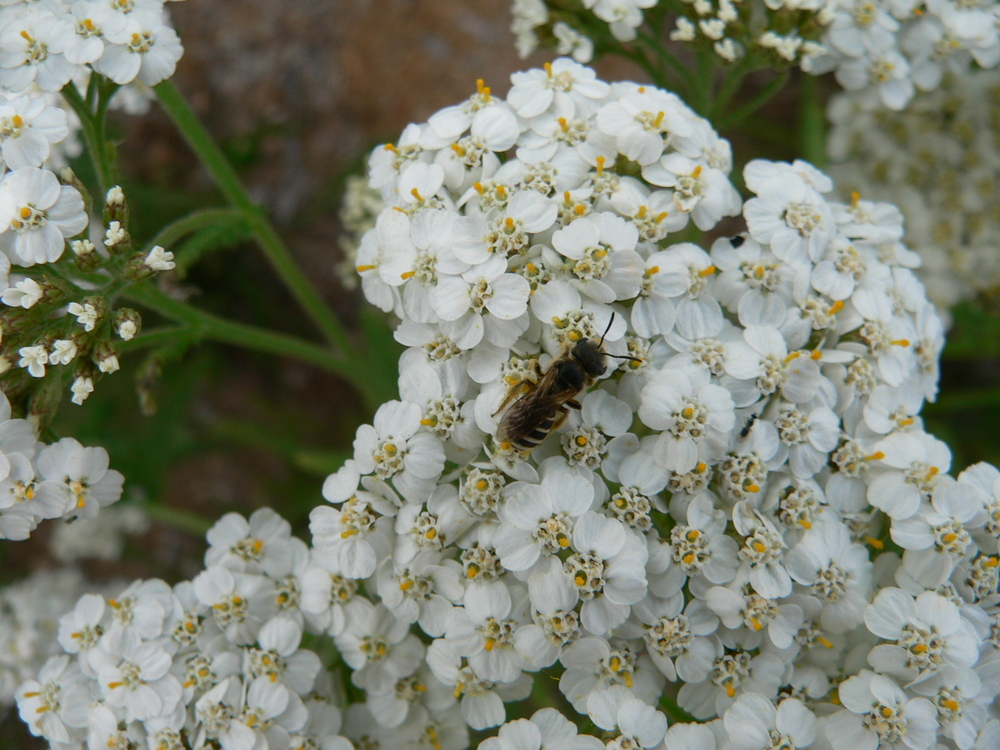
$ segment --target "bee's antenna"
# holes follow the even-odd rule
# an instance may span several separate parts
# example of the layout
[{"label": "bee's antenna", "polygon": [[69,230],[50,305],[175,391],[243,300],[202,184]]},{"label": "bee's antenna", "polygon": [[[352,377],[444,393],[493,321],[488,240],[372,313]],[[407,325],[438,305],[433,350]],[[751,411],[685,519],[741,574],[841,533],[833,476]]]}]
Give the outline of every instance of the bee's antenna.
[{"label": "bee's antenna", "polygon": [[598,344],[599,349],[603,344],[603,342],[613,323],[616,313],[612,312],[612,314],[608,324],[605,330],[602,335]]},{"label": "bee's antenna", "polygon": [[641,362],[644,361],[640,358],[625,355],[616,355],[608,353],[605,353],[605,357],[606,356],[613,358],[622,359],[637,362]]}]

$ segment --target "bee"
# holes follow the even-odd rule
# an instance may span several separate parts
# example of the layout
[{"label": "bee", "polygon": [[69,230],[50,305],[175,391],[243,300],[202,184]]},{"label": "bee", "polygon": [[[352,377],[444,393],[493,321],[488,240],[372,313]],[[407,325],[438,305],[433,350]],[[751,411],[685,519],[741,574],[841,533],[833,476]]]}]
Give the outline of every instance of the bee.
[{"label": "bee", "polygon": [[498,414],[513,402],[497,428],[496,440],[500,445],[509,444],[524,452],[532,451],[546,436],[564,423],[571,409],[579,410],[583,407],[575,398],[585,392],[607,371],[607,357],[640,361],[634,357],[607,354],[601,347],[614,319],[614,314],[598,342],[586,338],[565,349],[561,355],[550,364],[537,383],[524,379],[511,386],[503,402],[494,414]]},{"label": "bee", "polygon": [[739,434],[740,439],[745,439],[748,437],[753,426],[758,417],[758,413],[751,413],[747,419],[744,426]]}]

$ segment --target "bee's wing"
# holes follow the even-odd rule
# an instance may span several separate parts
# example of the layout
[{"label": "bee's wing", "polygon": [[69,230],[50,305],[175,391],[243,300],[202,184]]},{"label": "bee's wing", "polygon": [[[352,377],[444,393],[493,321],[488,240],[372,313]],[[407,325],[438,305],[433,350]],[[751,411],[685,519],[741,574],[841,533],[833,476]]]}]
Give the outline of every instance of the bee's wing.
[{"label": "bee's wing", "polygon": [[547,419],[554,417],[557,409],[575,394],[567,392],[555,392],[552,388],[557,368],[553,367],[545,375],[536,388],[513,404],[504,415],[498,428],[496,438],[498,442],[511,442],[517,438],[529,435],[545,423]]}]

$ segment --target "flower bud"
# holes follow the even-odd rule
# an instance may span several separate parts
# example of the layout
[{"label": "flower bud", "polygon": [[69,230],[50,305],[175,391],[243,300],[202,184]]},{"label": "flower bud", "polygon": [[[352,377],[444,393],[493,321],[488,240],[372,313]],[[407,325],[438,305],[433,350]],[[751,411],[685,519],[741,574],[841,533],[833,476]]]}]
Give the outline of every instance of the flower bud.
[{"label": "flower bud", "polygon": [[136,310],[129,308],[123,308],[116,311],[113,321],[113,329],[124,341],[129,341],[138,333],[141,328],[141,316]]}]

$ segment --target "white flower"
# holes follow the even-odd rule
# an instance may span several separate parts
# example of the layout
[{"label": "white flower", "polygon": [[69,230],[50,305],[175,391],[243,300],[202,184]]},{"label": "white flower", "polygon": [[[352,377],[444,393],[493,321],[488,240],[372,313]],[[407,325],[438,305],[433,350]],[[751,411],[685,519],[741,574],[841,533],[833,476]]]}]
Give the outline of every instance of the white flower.
[{"label": "white flower", "polygon": [[9,170],[16,170],[26,167],[40,167],[49,156],[51,144],[60,143],[68,134],[67,112],[57,106],[49,106],[45,98],[23,96],[0,105],[0,151]]},{"label": "white flower", "polygon": [[838,691],[840,703],[846,708],[829,717],[825,725],[826,737],[835,750],[853,750],[903,745],[914,750],[926,750],[933,744],[936,733],[936,709],[930,701],[921,697],[909,698],[891,678],[864,670],[841,683]]},{"label": "white flower", "polygon": [[122,30],[104,30],[106,44],[103,54],[93,64],[96,70],[120,85],[128,84],[137,78],[148,86],[154,86],[173,74],[177,62],[183,53],[183,49],[174,30],[163,22],[162,14],[150,11],[137,10],[126,17],[126,22]]},{"label": "white flower", "polygon": [[3,292],[2,299],[3,303],[12,307],[21,307],[25,309],[29,309],[42,299],[44,291],[40,285],[33,279],[29,277],[17,282],[14,286],[8,288]]},{"label": "white flower", "polygon": [[[773,254],[790,265],[819,260],[836,230],[836,223],[832,211],[822,195],[796,174],[788,173],[751,185],[748,177],[748,185],[759,197],[748,200],[743,211],[750,235],[759,242],[769,244]],[[745,169],[745,176],[749,176],[753,161]]]},{"label": "white flower", "polygon": [[173,270],[176,266],[174,259],[174,254],[157,245],[153,247],[142,263],[154,271],[159,272]]},{"label": "white flower", "polygon": [[617,139],[618,152],[643,166],[656,162],[673,139],[690,135],[693,129],[685,114],[683,105],[674,95],[658,90],[623,95],[618,101],[604,105],[597,113],[597,125],[602,132]]},{"label": "white flower", "polygon": [[69,30],[67,22],[47,10],[33,8],[9,21],[0,36],[0,84],[12,92],[22,92],[34,83],[44,91],[58,91],[69,82],[76,72],[76,66],[67,61],[63,54]]},{"label": "white flower", "polygon": [[66,240],[82,231],[88,223],[80,193],[72,186],[61,186],[52,172],[34,167],[26,167],[7,174],[0,185],[0,224],[4,230],[0,236],[0,249],[13,261],[25,266],[56,261],[62,256]]},{"label": "white flower", "polygon": [[841,523],[832,520],[821,522],[805,533],[800,541],[785,557],[785,566],[795,582],[810,587],[810,593],[824,604],[819,620],[823,628],[833,633],[843,633],[857,626],[862,620],[872,582],[872,564],[864,547],[852,542],[848,529]]},{"label": "white flower", "polygon": [[614,686],[608,689],[592,692],[587,701],[587,713],[596,725],[618,736],[613,741],[613,747],[632,747],[653,748],[661,743],[666,732],[667,724],[666,717],[651,706],[633,697],[628,690],[620,686]]},{"label": "white flower", "polygon": [[105,699],[111,706],[124,709],[125,721],[141,721],[171,713],[181,697],[181,686],[175,677],[168,673],[172,660],[164,649],[154,642],[127,646],[119,652],[109,652],[103,648],[92,651],[88,656],[97,673],[97,678]]},{"label": "white flower", "polygon": [[85,331],[89,332],[93,331],[99,318],[99,312],[93,304],[88,303],[82,304],[74,302],[67,307],[69,313],[77,318],[78,323],[83,326]]},{"label": "white flower", "polygon": [[932,591],[925,591],[915,598],[900,588],[883,588],[864,612],[864,619],[868,630],[879,637],[897,643],[876,646],[869,656],[869,663],[878,670],[911,681],[936,671],[946,664],[957,667],[971,667],[977,659],[977,638],[973,626],[964,619],[954,603]]},{"label": "white flower", "polygon": [[771,701],[756,693],[743,693],[725,713],[723,718],[731,750],[762,750],[782,742],[793,748],[805,748],[812,744],[816,736],[816,716],[797,698],[785,698],[776,707]]},{"label": "white flower", "polygon": [[29,680],[18,688],[16,697],[21,718],[28,726],[33,735],[44,737],[51,742],[62,743],[70,742],[70,729],[86,727],[87,721],[87,712],[91,699],[78,668],[66,654],[49,659],[39,673],[37,680]]},{"label": "white flower", "polygon": [[40,378],[45,376],[45,367],[49,360],[47,351],[43,345],[27,347],[21,347],[18,351],[21,358],[17,366],[27,369],[29,373],[32,377]]}]

